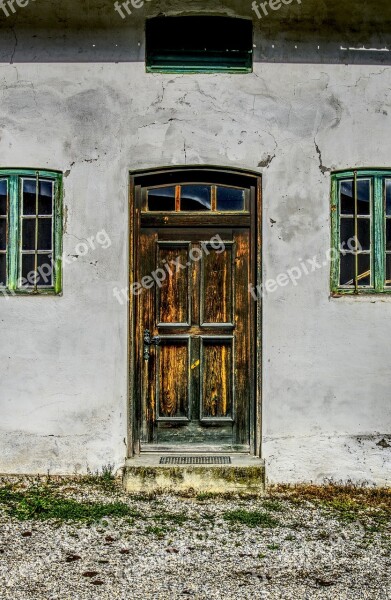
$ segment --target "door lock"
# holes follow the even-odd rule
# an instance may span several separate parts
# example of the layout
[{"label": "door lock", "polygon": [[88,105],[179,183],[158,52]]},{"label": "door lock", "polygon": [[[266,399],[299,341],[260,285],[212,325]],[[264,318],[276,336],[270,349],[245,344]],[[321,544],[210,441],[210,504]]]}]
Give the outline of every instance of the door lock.
[{"label": "door lock", "polygon": [[144,358],[145,360],[149,360],[150,354],[150,348],[152,345],[157,346],[160,344],[161,340],[162,339],[158,336],[151,337],[151,333],[150,330],[146,329],[144,331]]}]

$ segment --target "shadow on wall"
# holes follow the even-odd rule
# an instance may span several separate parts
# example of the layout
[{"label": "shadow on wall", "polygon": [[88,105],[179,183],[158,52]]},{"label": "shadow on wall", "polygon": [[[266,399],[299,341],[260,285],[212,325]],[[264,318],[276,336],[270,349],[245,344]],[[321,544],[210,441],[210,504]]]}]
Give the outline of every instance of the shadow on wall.
[{"label": "shadow on wall", "polygon": [[36,2],[32,0],[3,0],[0,4],[0,63],[40,63],[73,62],[78,63],[111,62],[145,62],[145,19],[158,15],[169,16],[199,14],[246,17],[254,21],[254,63],[374,64],[391,65],[391,2],[384,0],[361,3],[351,0],[292,0],[290,4],[269,1],[270,6],[279,6],[278,10],[254,11],[252,0],[200,0],[191,3],[192,12],[186,0],[130,0],[132,9],[131,14],[117,12],[113,0],[93,0],[80,4],[80,0],[64,0],[58,3],[47,0]]}]

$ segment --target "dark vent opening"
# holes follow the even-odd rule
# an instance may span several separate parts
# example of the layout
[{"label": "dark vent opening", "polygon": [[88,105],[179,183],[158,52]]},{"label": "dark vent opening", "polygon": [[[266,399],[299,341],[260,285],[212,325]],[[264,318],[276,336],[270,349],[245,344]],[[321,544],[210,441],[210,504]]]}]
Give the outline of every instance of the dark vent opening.
[{"label": "dark vent opening", "polygon": [[251,20],[246,19],[227,17],[190,16],[186,17],[158,17],[147,20],[146,25],[146,54],[147,72],[250,72],[252,68],[253,38],[253,25]]}]

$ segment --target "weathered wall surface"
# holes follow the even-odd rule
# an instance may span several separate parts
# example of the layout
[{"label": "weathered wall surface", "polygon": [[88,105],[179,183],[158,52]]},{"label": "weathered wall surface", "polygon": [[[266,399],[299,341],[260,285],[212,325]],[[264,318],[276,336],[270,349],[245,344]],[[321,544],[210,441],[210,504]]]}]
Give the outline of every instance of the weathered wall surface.
[{"label": "weathered wall surface", "polygon": [[[127,287],[128,227],[128,172],[132,169],[181,164],[216,164],[254,169],[263,174],[264,223],[263,276],[266,281],[316,255],[322,263],[330,244],[329,194],[331,169],[360,166],[391,166],[391,67],[375,64],[333,64],[336,60],[302,63],[256,62],[253,74],[241,76],[213,75],[184,76],[144,74],[141,25],[131,39],[134,61],[77,61],[78,48],[74,47],[74,61],[55,63],[55,53],[35,64],[17,61],[19,51],[25,58],[32,36],[9,37],[1,49],[4,63],[0,65],[0,165],[59,169],[64,171],[66,220],[63,251],[74,260],[64,268],[64,296],[55,298],[0,298],[0,472],[80,473],[113,462],[117,468],[125,461],[127,418],[127,308],[113,297],[113,287]],[[391,298],[330,299],[328,263],[297,282],[267,294],[264,300],[263,449],[269,481],[289,481],[335,479],[390,483],[391,449],[376,444],[391,432],[390,372]],[[111,240],[110,248],[98,247],[84,256],[78,256],[77,244],[105,229]],[[106,32],[94,38],[96,46],[116,43]],[[13,56],[13,64],[6,64],[5,56]]]}]

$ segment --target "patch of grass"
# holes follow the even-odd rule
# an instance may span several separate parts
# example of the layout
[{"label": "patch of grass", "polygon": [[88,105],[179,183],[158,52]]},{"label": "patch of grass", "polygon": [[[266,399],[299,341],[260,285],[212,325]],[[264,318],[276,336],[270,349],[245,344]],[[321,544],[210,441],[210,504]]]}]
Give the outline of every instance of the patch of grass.
[{"label": "patch of grass", "polygon": [[145,529],[145,533],[148,534],[154,535],[161,539],[165,536],[165,535],[169,530],[168,528],[155,526],[148,525]]},{"label": "patch of grass", "polygon": [[156,501],[157,496],[157,492],[146,492],[144,493],[136,493],[131,496],[133,500],[143,502],[151,502]]},{"label": "patch of grass", "polygon": [[170,522],[179,525],[181,525],[187,521],[188,521],[188,518],[186,514],[182,513],[168,513],[162,512],[164,513],[159,513],[155,514],[152,518],[155,520],[163,522]]},{"label": "patch of grass", "polygon": [[118,489],[118,483],[113,471],[114,471],[114,465],[108,464],[103,466],[101,470],[94,473],[89,470],[87,475],[82,477],[78,480],[82,483],[89,485],[94,485],[101,488],[107,492],[114,491]]},{"label": "patch of grass", "polygon": [[51,485],[34,485],[25,489],[16,488],[9,485],[0,489],[0,504],[10,516],[22,521],[27,520],[44,520],[53,519],[61,521],[82,521],[91,522],[98,521],[106,517],[120,517],[132,515],[133,511],[129,506],[121,502],[106,503],[100,502],[82,502],[62,497]]},{"label": "patch of grass", "polygon": [[266,547],[270,550],[271,550],[275,551],[280,549],[280,545],[275,543],[271,544],[270,544]]},{"label": "patch of grass", "polygon": [[240,524],[245,525],[252,528],[259,527],[270,528],[278,526],[278,521],[266,512],[252,511],[248,511],[241,509],[237,510],[230,511],[223,513],[223,519],[231,523]]},{"label": "patch of grass", "polygon": [[205,501],[210,500],[216,497],[216,493],[210,492],[201,492],[197,494],[195,498],[199,501]]},{"label": "patch of grass", "polygon": [[216,515],[213,514],[203,513],[202,512],[201,517],[202,519],[210,522],[214,522],[216,518]]},{"label": "patch of grass", "polygon": [[263,508],[276,512],[282,512],[284,511],[284,507],[282,503],[277,500],[271,499],[267,499],[269,500],[264,500],[262,503]]}]

